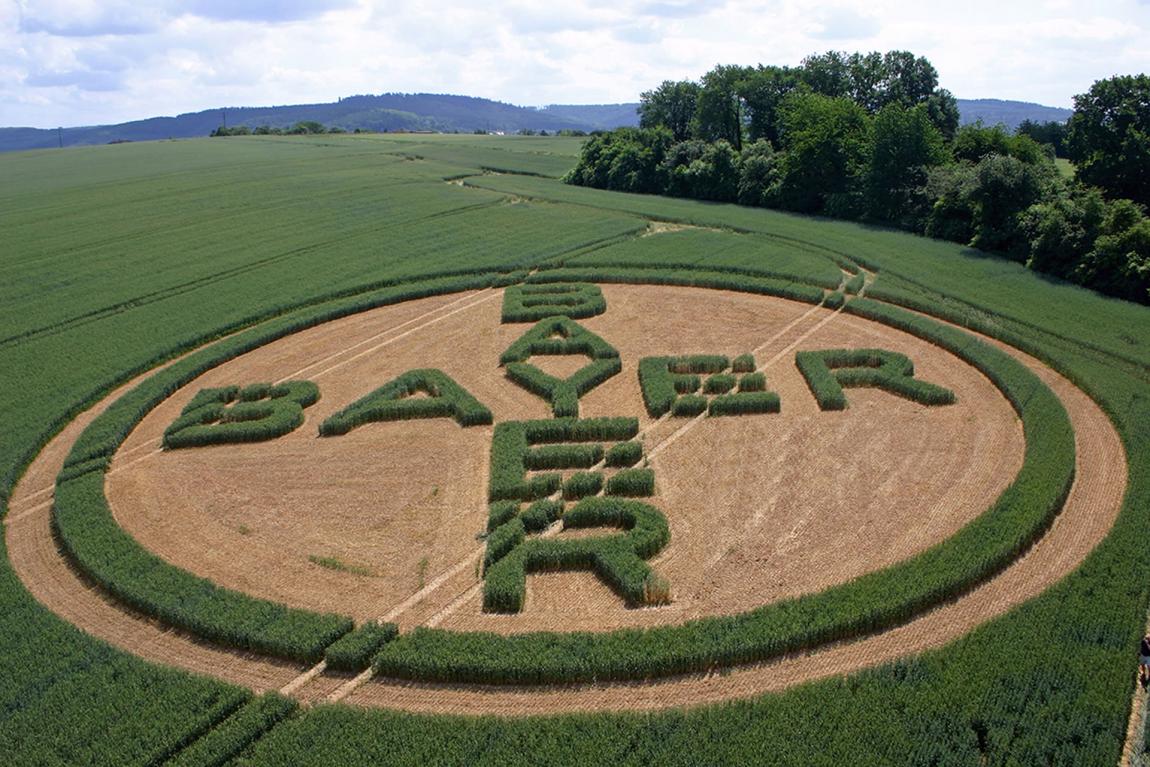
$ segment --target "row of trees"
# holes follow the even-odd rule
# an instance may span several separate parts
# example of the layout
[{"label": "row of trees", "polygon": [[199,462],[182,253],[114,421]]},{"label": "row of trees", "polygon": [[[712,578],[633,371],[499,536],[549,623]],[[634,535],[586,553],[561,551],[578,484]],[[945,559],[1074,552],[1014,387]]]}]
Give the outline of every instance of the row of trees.
[{"label": "row of trees", "polygon": [[211,132],[210,137],[246,136],[251,135],[296,135],[335,134],[346,133],[344,129],[337,126],[328,127],[316,121],[300,121],[288,127],[273,127],[265,125],[252,128],[248,126],[219,127]]},{"label": "row of trees", "polygon": [[[929,62],[905,52],[883,54],[828,54],[807,58],[800,67],[716,67],[699,82],[668,82],[642,96],[641,127],[593,135],[567,181],[585,186],[730,202],[887,224],[1007,255],[1036,269],[1124,298],[1150,303],[1150,223],[1142,206],[1150,202],[1150,77],[1119,77],[1100,82],[1075,100],[1076,110],[1068,125],[1027,123],[1013,135],[1000,126],[959,126],[954,97],[937,87],[937,74]],[[1054,164],[1058,151],[1068,154],[1077,166],[1077,179],[1067,179]]]}]

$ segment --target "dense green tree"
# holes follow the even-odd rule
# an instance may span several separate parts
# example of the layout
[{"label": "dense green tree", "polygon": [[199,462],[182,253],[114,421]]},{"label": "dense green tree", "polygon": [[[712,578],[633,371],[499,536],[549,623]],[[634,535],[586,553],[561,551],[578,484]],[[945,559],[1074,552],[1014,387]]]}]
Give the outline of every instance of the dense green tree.
[{"label": "dense green tree", "polygon": [[1073,278],[1085,285],[1108,294],[1145,303],[1150,299],[1150,219],[1146,218],[1142,207],[1131,200],[1115,200],[1108,207],[1099,234],[1092,247],[1075,270]]},{"label": "dense green tree", "polygon": [[1096,82],[1087,93],[1075,96],[1075,110],[1068,123],[1068,148],[1070,157],[1076,164],[1078,178],[1085,183],[1101,187],[1109,196],[1129,198],[1143,204],[1150,204],[1150,76],[1143,74],[1135,76],[1118,76]]},{"label": "dense green tree", "polygon": [[802,85],[801,73],[796,69],[785,67],[760,67],[746,72],[736,87],[745,109],[745,120],[747,127],[747,139],[752,142],[765,139],[771,142],[773,146],[779,146],[779,108],[784,98],[791,92]]},{"label": "dense green tree", "polygon": [[923,191],[928,169],[946,161],[948,153],[942,136],[931,121],[925,104],[910,108],[892,101],[875,116],[869,161],[866,173],[867,209],[869,217],[885,221],[914,224],[925,216],[926,201]]},{"label": "dense green tree", "polygon": [[1057,157],[1067,157],[1067,141],[1068,127],[1067,123],[1054,121],[1040,122],[1025,119],[1016,130],[1016,134],[1026,136],[1043,145],[1051,145]]},{"label": "dense green tree", "polygon": [[785,154],[781,162],[777,201],[782,207],[803,212],[827,212],[833,215],[857,212],[857,206],[851,201],[857,180],[861,177],[868,153],[870,127],[866,112],[850,99],[829,97],[810,92],[794,92],[785,98],[781,110],[781,140]]},{"label": "dense green tree", "polygon": [[736,197],[740,171],[740,158],[728,142],[721,140],[714,142],[691,141],[682,143],[673,148],[664,164],[666,170],[669,193],[673,195],[713,201],[733,201]]},{"label": "dense green tree", "polygon": [[927,111],[932,123],[939,131],[947,142],[953,141],[959,126],[960,116],[957,100],[949,90],[943,89],[937,89],[924,101]]},{"label": "dense green tree", "polygon": [[683,141],[690,137],[691,122],[695,114],[697,100],[701,87],[692,81],[667,81],[663,82],[658,88],[641,93],[638,111],[640,116],[640,127],[649,128],[664,126],[669,129],[675,141]]},{"label": "dense green tree", "polygon": [[770,203],[770,191],[778,182],[780,155],[776,154],[770,141],[762,138],[745,146],[741,156],[741,167],[736,198],[741,205],[764,206]]},{"label": "dense green tree", "polygon": [[579,162],[565,178],[571,184],[639,193],[663,193],[665,186],[662,165],[667,151],[674,143],[669,129],[660,127],[652,129],[625,128],[592,136],[585,144]]},{"label": "dense green tree", "polygon": [[1064,189],[1031,206],[1021,217],[1020,224],[1030,244],[1030,253],[1026,264],[1029,268],[1070,280],[1078,264],[1091,249],[1100,232],[1107,206],[1100,192],[1094,188]]},{"label": "dense green tree", "polygon": [[1040,200],[1052,176],[1044,166],[1032,165],[1014,157],[990,153],[975,166],[977,183],[969,194],[975,205],[975,235],[971,242],[972,246],[985,250],[1002,252],[1017,260],[1024,261],[1029,254],[1029,242],[1022,224],[1022,213]]},{"label": "dense green tree", "polygon": [[698,96],[691,132],[693,137],[706,141],[725,140],[737,151],[742,149],[744,109],[738,86],[750,70],[737,66],[725,66],[719,65],[703,76],[701,90]]}]

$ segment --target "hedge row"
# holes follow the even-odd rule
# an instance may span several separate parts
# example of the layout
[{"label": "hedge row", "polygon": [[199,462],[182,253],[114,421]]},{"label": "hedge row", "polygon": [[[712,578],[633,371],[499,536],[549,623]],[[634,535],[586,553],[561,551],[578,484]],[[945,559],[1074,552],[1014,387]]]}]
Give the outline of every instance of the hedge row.
[{"label": "hedge row", "polygon": [[554,522],[561,518],[564,512],[564,506],[562,502],[545,499],[532,504],[519,516],[524,528],[529,533],[540,532],[546,529]]},{"label": "hedge row", "polygon": [[329,669],[340,671],[361,671],[369,667],[372,657],[387,643],[398,637],[398,626],[394,623],[367,622],[340,638],[326,649],[324,658]]},{"label": "hedge row", "polygon": [[796,353],[796,363],[822,410],[843,410],[848,404],[842,387],[874,387],[928,406],[952,404],[955,400],[953,391],[914,378],[913,362],[905,355],[884,350],[872,349],[840,350],[802,351]]},{"label": "hedge row", "polygon": [[599,285],[587,283],[557,283],[510,286],[505,290],[502,311],[502,323],[536,322],[554,316],[565,316],[572,319],[582,319],[605,313],[607,306]]},{"label": "hedge row", "polygon": [[708,402],[706,397],[699,395],[684,395],[675,399],[671,411],[672,415],[679,417],[691,417],[699,415],[703,413],[707,410]]},{"label": "hedge row", "polygon": [[534,471],[556,469],[589,468],[603,460],[604,454],[603,444],[597,443],[574,443],[572,444],[548,444],[529,449],[524,458],[524,465],[526,469]]},{"label": "hedge row", "polygon": [[[617,527],[626,532],[576,539],[550,538],[529,538],[487,567],[484,588],[484,610],[498,612],[519,612],[524,604],[527,573],[548,570],[591,569],[631,605],[652,604],[667,600],[667,587],[645,562],[665,547],[670,539],[669,528],[661,511],[645,503],[607,498],[586,498],[569,509],[562,517],[564,529]],[[377,672],[387,674],[388,653],[381,653],[375,667]],[[519,519],[504,526],[513,526]]]},{"label": "hedge row", "polygon": [[628,442],[622,442],[614,445],[607,451],[604,459],[607,466],[612,467],[629,467],[635,465],[642,458],[643,452],[643,447],[640,442],[630,441]]},{"label": "hedge row", "polygon": [[598,494],[603,487],[603,476],[601,472],[577,472],[563,483],[562,492],[563,499],[568,501],[575,500]]},{"label": "hedge row", "polygon": [[417,629],[384,648],[374,667],[388,676],[449,681],[515,684],[582,682],[649,678],[762,660],[887,628],[960,594],[1001,570],[1023,552],[1050,525],[1064,501],[1074,476],[1074,437],[1068,416],[1057,398],[1032,372],[1009,355],[958,330],[896,308],[857,298],[848,308],[855,313],[877,319],[917,335],[952,352],[987,375],[1003,391],[1022,419],[1027,446],[1023,466],[1012,484],[987,511],[945,541],[901,563],[818,593],[775,603],[738,615],[700,619],[683,625],[588,634],[531,633],[510,636]]},{"label": "hedge row", "polygon": [[864,285],[865,281],[865,274],[861,270],[847,280],[844,286],[844,291],[848,294],[857,295]]},{"label": "hedge row", "polygon": [[733,373],[752,373],[757,369],[753,354],[748,353],[739,355],[732,360],[731,368]]},{"label": "hedge row", "polygon": [[709,401],[707,412],[709,416],[720,416],[779,413],[782,405],[779,396],[776,392],[759,391],[741,391],[736,393],[718,396]]},{"label": "hedge row", "polygon": [[761,392],[766,391],[766,378],[764,373],[760,372],[751,372],[739,376],[738,389],[741,392]]},{"label": "hedge row", "polygon": [[[322,657],[322,649],[351,628],[351,619],[299,610],[218,588],[204,580],[155,558],[113,522],[104,494],[102,474],[115,451],[136,425],[157,405],[208,370],[277,339],[320,324],[388,304],[485,287],[491,283],[492,275],[468,275],[431,279],[411,285],[391,286],[309,307],[233,335],[191,353],[154,374],[115,401],[86,427],[73,445],[58,480],[61,488],[53,513],[53,523],[64,548],[76,566],[115,597],[177,627],[232,646],[310,662]],[[157,357],[146,364],[153,365],[162,360]]]},{"label": "hedge row", "polygon": [[528,478],[527,473],[540,451],[539,444],[560,448],[556,450],[547,449],[546,455],[580,456],[580,460],[585,460],[582,451],[586,450],[602,455],[602,444],[591,446],[562,445],[559,443],[585,443],[629,440],[638,433],[638,421],[634,418],[608,418],[586,419],[559,418],[546,420],[501,422],[495,426],[492,442],[488,496],[490,501],[529,501],[547,497],[558,491],[563,483],[559,473],[537,474]]},{"label": "hedge row", "polygon": [[514,362],[522,362],[534,355],[573,355],[582,354],[597,360],[615,358],[619,357],[617,350],[599,336],[570,319],[562,316],[553,316],[540,321],[504,351],[500,359],[500,364],[504,365]]},{"label": "hedge row", "polygon": [[[492,424],[492,412],[449,376],[439,369],[416,369],[403,374],[330,416],[319,425],[320,436],[344,435],[356,427],[373,422],[430,418],[451,417],[463,427]],[[430,396],[423,398],[411,398],[415,393],[424,393]]]},{"label": "hedge row", "polygon": [[164,764],[168,767],[220,767],[229,763],[253,743],[278,724],[293,714],[299,706],[295,700],[273,693],[267,693],[253,699]]},{"label": "hedge row", "polygon": [[620,471],[608,479],[606,486],[606,494],[610,496],[637,497],[648,497],[654,495],[655,489],[655,480],[653,470],[628,468]]},{"label": "hedge row", "polygon": [[53,525],[63,548],[86,575],[118,599],[141,612],[202,637],[222,644],[305,662],[319,661],[325,647],[353,628],[350,618],[295,609],[216,586],[210,581],[173,566],[142,547],[116,523],[105,499],[103,473],[89,473],[57,483],[53,513]]},{"label": "hedge row", "polygon": [[198,392],[164,433],[162,443],[165,450],[197,446],[264,441],[280,437],[298,428],[304,421],[303,409],[319,401],[319,389],[314,383],[306,381],[290,381],[278,385],[256,384],[241,389],[236,386],[205,389]]},{"label": "hedge row", "polygon": [[703,388],[705,394],[726,394],[736,387],[737,383],[737,379],[733,374],[725,373],[719,373],[711,375],[707,378]]}]

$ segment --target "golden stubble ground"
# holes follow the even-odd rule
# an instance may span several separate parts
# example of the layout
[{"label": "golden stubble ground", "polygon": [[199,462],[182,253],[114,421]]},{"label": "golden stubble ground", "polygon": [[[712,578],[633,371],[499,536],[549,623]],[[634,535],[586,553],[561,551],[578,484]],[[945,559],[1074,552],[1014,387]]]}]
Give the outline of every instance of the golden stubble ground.
[{"label": "golden stubble ground", "polygon": [[[448,569],[482,549],[491,427],[461,428],[449,419],[369,424],[340,437],[318,438],[317,426],[324,418],[403,372],[420,367],[439,367],[491,408],[497,421],[550,417],[546,403],[503,378],[497,358],[530,325],[501,325],[499,296],[476,297],[452,315],[373,351],[369,340],[443,302],[441,298],[381,308],[294,335],[217,368],[179,392],[149,415],[124,445],[106,485],[117,521],[146,547],[171,562],[222,585],[298,607],[349,614],[358,620],[383,617]],[[767,369],[769,385],[783,397],[781,414],[705,419],[652,460],[659,493],[651,500],[669,519],[673,541],[652,563],[672,584],[674,600],[668,607],[630,610],[590,572],[530,575],[526,610],[514,617],[484,614],[478,589],[459,600],[478,580],[473,566],[395,617],[405,629],[434,617],[442,628],[500,631],[589,630],[679,622],[689,618],[742,611],[786,597],[813,592],[905,558],[944,539],[987,508],[1018,471],[1024,450],[1020,424],[1009,405],[987,379],[952,355],[906,334],[862,319],[839,316],[802,341],[798,349],[880,347],[910,355],[921,377],[956,390],[958,404],[930,409],[872,389],[847,391],[851,407],[843,413],[820,413],[788,352]],[[693,288],[606,285],[608,313],[581,322],[619,349],[625,370],[582,398],[582,416],[645,416],[636,371],[639,358],[653,354],[746,353],[810,310],[808,306],[778,299]],[[191,396],[202,387],[294,378],[315,380],[323,395],[299,430],[274,442],[169,451],[140,461],[132,451],[155,442]],[[535,358],[548,371],[566,375],[586,360]],[[643,435],[649,450],[683,422],[674,418]]]}]

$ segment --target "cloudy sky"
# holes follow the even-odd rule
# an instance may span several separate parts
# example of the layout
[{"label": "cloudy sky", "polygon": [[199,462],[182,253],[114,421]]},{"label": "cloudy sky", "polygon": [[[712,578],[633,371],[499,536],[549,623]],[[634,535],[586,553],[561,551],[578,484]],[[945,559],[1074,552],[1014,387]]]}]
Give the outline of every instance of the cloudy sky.
[{"label": "cloudy sky", "polygon": [[1066,107],[1098,77],[1150,71],[1150,0],[978,0],[941,4],[909,0],[652,0],[605,0],[376,2],[372,0],[0,0],[0,126],[54,127],[118,122],[222,106],[253,106],[334,100],[343,95],[390,92],[443,92],[487,97],[523,105],[635,101],[640,93],[666,79],[696,78],[715,64],[795,64],[812,52],[906,49],[928,57],[940,72],[942,85],[962,98],[1005,98]]}]

